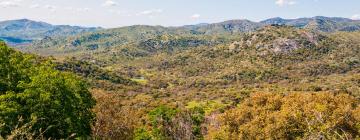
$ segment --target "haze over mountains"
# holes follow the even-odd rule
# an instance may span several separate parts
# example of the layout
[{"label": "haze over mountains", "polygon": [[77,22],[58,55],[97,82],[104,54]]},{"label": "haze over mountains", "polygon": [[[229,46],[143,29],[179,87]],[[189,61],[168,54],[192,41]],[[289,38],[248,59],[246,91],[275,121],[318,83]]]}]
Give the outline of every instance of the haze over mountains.
[{"label": "haze over mountains", "polygon": [[[294,26],[294,27],[320,31],[326,32],[345,31],[355,31],[360,30],[360,21],[337,17],[328,17],[316,16],[318,17],[306,18],[293,19],[273,18],[264,20],[259,22],[255,22],[247,20],[231,20],[218,23],[207,24],[207,23],[177,27],[163,27],[157,26],[153,28],[163,28],[167,30],[177,30],[177,32],[188,32],[192,34],[217,34],[232,33],[247,32],[254,31],[264,26],[273,24]],[[39,22],[26,19],[21,19],[19,20],[13,20],[0,22],[0,38],[4,40],[8,43],[13,45],[17,45],[43,39],[46,37],[63,37],[76,35],[88,32],[100,31],[110,31],[112,30],[116,32],[119,28],[110,29],[106,29],[91,27],[86,27],[63,25],[53,25],[43,22]],[[123,28],[141,28],[141,26],[133,26],[131,27],[120,27]]]},{"label": "haze over mountains", "polygon": [[17,20],[13,20],[5,21],[0,22],[0,39],[2,39],[6,41],[11,44],[19,44],[32,42],[34,40],[39,40],[49,36],[57,37],[64,36],[74,35],[86,32],[89,32],[99,30],[99,28],[91,27],[90,28],[77,26],[61,25],[53,25],[43,22],[34,21],[27,19],[21,19]]}]

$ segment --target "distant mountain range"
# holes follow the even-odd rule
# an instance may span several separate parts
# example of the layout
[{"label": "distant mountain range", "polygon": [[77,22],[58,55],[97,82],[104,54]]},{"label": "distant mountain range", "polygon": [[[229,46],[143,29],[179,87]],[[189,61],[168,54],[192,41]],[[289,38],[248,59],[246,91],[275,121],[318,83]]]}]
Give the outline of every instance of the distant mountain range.
[{"label": "distant mountain range", "polygon": [[262,27],[269,25],[283,25],[294,26],[294,27],[325,32],[348,31],[355,31],[360,30],[360,21],[346,18],[336,17],[328,17],[319,16],[315,17],[309,18],[285,19],[279,17],[268,19],[258,22],[254,22],[247,20],[232,20],[219,23],[209,24],[204,24],[185,26],[183,27],[200,33],[206,34],[223,33],[228,33],[245,32],[254,31]]},{"label": "distant mountain range", "polygon": [[[293,19],[273,18],[258,22],[254,22],[247,20],[231,20],[218,23],[206,24],[208,23],[203,23],[195,25],[190,25],[178,27],[145,26],[133,26],[109,29],[95,28],[93,27],[89,28],[76,26],[60,25],[53,25],[43,22],[39,22],[26,19],[14,20],[0,22],[0,39],[7,41],[10,45],[13,44],[15,45],[25,43],[32,43],[30,42],[41,40],[48,37],[54,38],[59,37],[65,37],[72,36],[84,33],[93,32],[81,37],[86,39],[86,36],[90,36],[90,38],[96,36],[97,39],[102,38],[112,38],[119,35],[128,38],[127,36],[132,36],[145,35],[149,33],[154,34],[160,33],[161,34],[189,34],[196,35],[200,34],[205,35],[226,34],[230,34],[246,32],[251,32],[268,25],[285,25],[317,31],[327,32],[346,31],[356,31],[360,30],[360,21],[346,18],[336,17],[330,17],[316,16],[318,17]],[[151,32],[144,33],[149,30]]]},{"label": "distant mountain range", "polygon": [[301,28],[305,28],[320,31],[326,32],[345,31],[355,31],[360,30],[360,21],[346,18],[334,17],[328,17],[316,16],[318,17],[308,18],[290,19],[274,18],[265,20],[260,22],[261,23],[266,25],[270,24],[274,24],[287,25],[296,27]]},{"label": "distant mountain range", "polygon": [[5,40],[7,43],[12,44],[22,44],[31,42],[34,40],[39,40],[44,38],[48,36],[54,37],[57,36],[63,36],[76,35],[81,33],[95,31],[101,29],[92,27],[90,28],[77,26],[61,25],[53,25],[43,22],[34,21],[26,19],[21,19],[19,20],[12,20],[4,21],[0,22],[0,39]]}]

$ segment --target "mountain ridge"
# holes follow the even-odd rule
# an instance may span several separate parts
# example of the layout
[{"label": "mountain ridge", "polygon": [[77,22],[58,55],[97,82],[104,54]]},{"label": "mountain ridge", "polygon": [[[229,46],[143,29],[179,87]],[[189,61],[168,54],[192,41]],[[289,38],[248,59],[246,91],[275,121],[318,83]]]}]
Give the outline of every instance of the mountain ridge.
[{"label": "mountain ridge", "polygon": [[[190,34],[195,35],[199,34],[208,35],[231,34],[237,34],[245,32],[252,32],[269,25],[282,25],[293,26],[297,28],[302,28],[317,31],[325,32],[348,31],[356,31],[360,30],[360,21],[347,18],[338,17],[334,17],[314,16],[316,17],[291,19],[286,19],[279,17],[271,18],[257,22],[245,19],[237,20],[231,20],[215,23],[203,23],[192,25],[187,25],[174,27],[142,25],[135,25],[116,28],[87,27],[64,25],[52,25],[45,22],[34,21],[27,19],[11,20],[0,22],[0,38],[4,40],[9,44],[14,44],[29,43],[40,40],[47,37],[63,37],[67,38],[70,36],[76,36],[80,34],[92,33],[95,34],[107,32],[109,34],[113,33],[117,34],[125,30],[137,30],[136,34],[140,34],[145,31],[150,31],[141,29],[145,27],[150,27],[148,29],[160,30],[160,34],[175,34]],[[159,33],[159,32],[152,32],[155,34]],[[25,41],[19,43],[19,41],[23,40]]]},{"label": "mountain ridge", "polygon": [[[33,41],[34,40],[39,40],[44,38],[47,36],[66,36],[79,34],[81,33],[95,31],[99,29],[100,28],[94,27],[83,27],[79,26],[61,25],[53,25],[45,22],[26,19],[19,19],[17,20],[11,20],[1,21],[0,24],[0,38],[6,41],[8,44],[13,45],[26,44]],[[20,41],[23,40],[25,41]]]}]

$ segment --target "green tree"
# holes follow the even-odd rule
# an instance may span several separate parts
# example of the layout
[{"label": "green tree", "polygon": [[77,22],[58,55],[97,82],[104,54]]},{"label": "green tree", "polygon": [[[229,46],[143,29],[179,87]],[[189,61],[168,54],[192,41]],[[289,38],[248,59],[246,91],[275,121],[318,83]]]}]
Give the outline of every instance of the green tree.
[{"label": "green tree", "polygon": [[205,112],[203,108],[201,107],[195,107],[190,110],[190,115],[192,122],[193,126],[192,124],[192,128],[193,130],[192,131],[193,135],[200,139],[202,139],[201,126],[205,119]]},{"label": "green tree", "polygon": [[66,73],[55,70],[50,61],[41,61],[30,55],[26,55],[8,48],[3,42],[0,45],[0,124],[4,124],[0,128],[0,134],[4,137],[9,134],[18,125],[18,121],[21,116],[25,123],[32,123],[31,131],[35,131],[44,130],[44,137],[59,138],[66,138],[70,136],[81,137],[89,136],[91,132],[91,125],[93,121],[94,115],[91,110],[95,104],[95,101],[88,90],[87,85],[81,79],[70,73]]},{"label": "green tree", "polygon": [[178,111],[175,109],[167,107],[162,105],[149,112],[148,116],[149,116],[150,121],[153,128],[152,132],[155,139],[165,139],[171,135],[171,132],[167,129],[172,123],[172,119],[174,118]]}]

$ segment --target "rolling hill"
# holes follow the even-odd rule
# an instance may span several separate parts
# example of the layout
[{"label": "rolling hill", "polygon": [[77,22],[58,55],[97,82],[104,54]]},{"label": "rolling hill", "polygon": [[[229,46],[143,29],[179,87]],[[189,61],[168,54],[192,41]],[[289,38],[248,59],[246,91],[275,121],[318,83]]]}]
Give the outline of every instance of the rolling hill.
[{"label": "rolling hill", "polygon": [[[147,26],[141,25],[108,29],[71,36],[55,36],[50,38],[46,38],[42,40],[35,41],[30,49],[43,48],[49,49],[49,54],[56,54],[56,52],[50,52],[55,48],[59,48],[55,51],[73,51],[80,50],[84,51],[125,45],[126,44],[138,44],[145,41],[163,36],[177,37],[200,38],[204,37],[213,38],[224,38],[225,40],[238,35],[250,32],[253,32],[266,26],[273,25],[282,25],[291,26],[296,28],[309,30],[317,32],[327,32],[346,31],[351,32],[360,30],[360,21],[353,20],[345,18],[325,17],[317,16],[319,17],[292,19],[273,18],[258,22],[254,22],[247,20],[232,20],[218,23],[190,25],[178,27]],[[200,46],[202,41],[198,41],[192,42]]]},{"label": "rolling hill", "polygon": [[[317,31],[327,32],[344,31],[355,31],[360,30],[360,21],[353,20],[345,18],[333,17],[328,17],[316,16],[318,17],[307,18],[291,19],[273,18],[258,22],[254,22],[247,20],[231,20],[218,23],[190,25],[178,27],[144,26],[134,26],[117,28],[102,30],[101,28],[73,26],[65,25],[53,25],[43,22],[39,22],[26,19],[4,21],[0,22],[0,38],[13,46],[28,44],[36,40],[36,45],[41,45],[38,41],[47,37],[55,38],[59,38],[57,42],[61,42],[60,45],[68,45],[72,43],[72,41],[82,41],[88,36],[89,40],[84,44],[93,48],[97,48],[94,46],[112,46],[121,45],[125,42],[130,42],[140,39],[135,37],[149,38],[150,35],[155,36],[163,34],[182,35],[186,34],[189,35],[211,35],[240,34],[246,32],[252,32],[262,27],[273,24],[282,25],[286,25]],[[93,42],[100,40],[109,40],[106,45]],[[118,40],[121,39],[122,41],[111,42],[110,40]],[[67,39],[67,42],[62,41]]]},{"label": "rolling hill", "polygon": [[[254,139],[261,133],[263,137],[281,137],[285,139],[315,137],[322,137],[323,133],[317,133],[325,129],[327,138],[339,138],[338,133],[353,138],[358,137],[359,114],[360,80],[360,44],[359,40],[360,32],[343,32],[325,33],[308,29],[301,29],[284,25],[275,25],[262,27],[253,32],[225,35],[221,33],[213,36],[195,34],[182,34],[166,28],[144,27],[138,33],[132,32],[135,39],[128,38],[124,39],[127,43],[115,45],[101,46],[95,49],[75,50],[71,51],[65,48],[50,46],[33,51],[48,54],[49,48],[57,50],[55,57],[62,63],[61,69],[81,74],[90,73],[86,77],[92,84],[92,91],[98,102],[96,110],[97,119],[95,136],[108,138],[125,137],[131,139],[146,137],[158,137],[154,134],[158,130],[162,132],[159,137],[186,139],[202,138],[207,139],[237,137],[242,140],[241,133]],[[305,119],[311,122],[317,122],[318,113],[322,117],[320,123],[303,123]],[[123,40],[119,38],[109,37],[109,42]],[[154,125],[154,119],[160,119],[161,124]],[[166,115],[170,116],[167,122],[162,122]],[[107,41],[100,39],[99,44],[106,44]],[[94,43],[88,40],[79,44]],[[68,48],[84,48],[80,45]],[[343,120],[343,115],[350,119]],[[307,131],[310,126],[313,131]],[[103,76],[103,72],[109,73]],[[181,130],[193,130],[184,132]],[[269,113],[272,117],[268,118]]]},{"label": "rolling hill", "polygon": [[[246,20],[234,20],[211,24],[202,24],[177,27],[147,26],[141,25],[102,30],[69,36],[59,36],[47,37],[33,42],[32,46],[16,47],[21,51],[41,55],[40,59],[61,72],[74,73],[85,79],[90,86],[90,90],[97,103],[93,110],[96,115],[92,128],[91,138],[119,139],[234,139],[344,139],[342,138],[355,139],[360,137],[360,39],[359,22],[344,18],[314,17],[310,18],[290,19],[274,18],[259,22],[253,22]],[[9,65],[14,60],[2,64]]]}]

